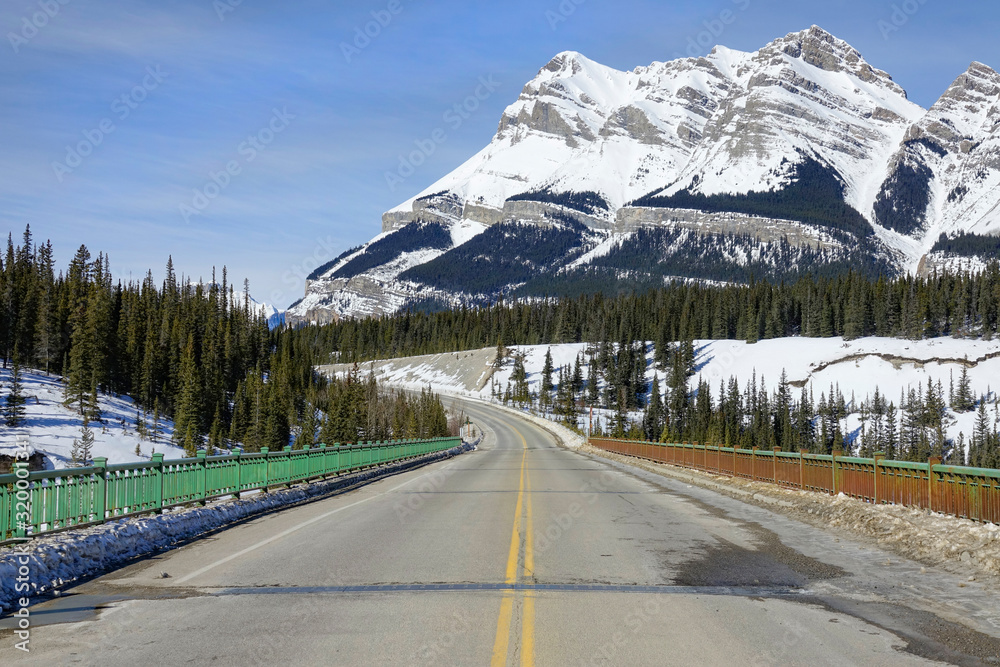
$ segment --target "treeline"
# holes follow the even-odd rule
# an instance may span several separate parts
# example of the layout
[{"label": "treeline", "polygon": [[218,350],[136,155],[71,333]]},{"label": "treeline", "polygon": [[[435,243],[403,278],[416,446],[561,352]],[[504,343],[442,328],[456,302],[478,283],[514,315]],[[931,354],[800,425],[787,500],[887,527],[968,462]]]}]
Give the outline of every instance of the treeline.
[{"label": "treeline", "polygon": [[332,279],[349,279],[376,267],[384,265],[396,260],[405,253],[426,249],[446,250],[452,247],[452,240],[449,232],[440,222],[413,222],[371,244],[360,254],[353,258],[332,274]]},{"label": "treeline", "polygon": [[598,193],[593,191],[571,192],[555,192],[547,187],[539,190],[524,192],[511,197],[506,201],[533,201],[558,205],[592,215],[601,211],[610,211],[610,206],[606,199]]},{"label": "treeline", "polygon": [[143,280],[126,283],[113,280],[107,255],[93,257],[85,245],[78,249],[65,272],[55,273],[51,241],[35,245],[29,227],[17,247],[10,237],[0,273],[0,349],[5,367],[13,362],[65,377],[65,402],[93,421],[101,419],[98,392],[130,395],[145,412],[174,417],[181,438],[194,437],[222,424],[228,426],[231,412],[228,400],[251,371],[268,372],[272,341],[265,319],[252,311],[248,295],[237,295],[223,269],[222,282],[205,285],[179,280],[168,259],[165,280],[158,287],[149,272]]},{"label": "treeline", "polygon": [[396,315],[336,322],[315,329],[317,346],[338,361],[347,362],[474,349],[497,346],[612,341],[652,341],[662,344],[697,339],[736,339],[750,341],[791,336],[852,338],[875,336],[916,339],[939,337],[989,337],[997,335],[1000,309],[1000,266],[995,262],[979,273],[938,274],[928,277],[871,278],[852,272],[833,278],[806,276],[792,283],[755,282],[750,285],[721,286],[676,282],[662,288],[610,297],[599,294],[560,299],[539,299],[427,313],[408,311]]},{"label": "treeline", "polygon": [[904,234],[911,234],[921,229],[925,223],[927,210],[931,196],[930,184],[934,173],[924,164],[911,157],[899,164],[883,185],[874,204],[874,212],[876,219],[882,226]]},{"label": "treeline", "polygon": [[544,276],[529,283],[527,287],[534,294],[543,294],[546,286],[551,294],[565,294],[577,278],[589,273],[603,275],[607,284],[614,284],[613,276],[627,276],[624,282],[645,281],[652,286],[662,286],[664,276],[684,276],[690,279],[747,283],[756,278],[773,282],[794,280],[808,274],[832,277],[846,273],[852,269],[874,277],[891,272],[891,268],[886,259],[878,255],[860,256],[856,249],[838,248],[819,249],[810,245],[794,246],[784,238],[774,241],[762,241],[749,234],[700,234],[686,229],[667,227],[643,228],[637,230],[612,246],[607,254],[593,259],[588,265],[570,272]]},{"label": "treeline", "polygon": [[[709,195],[683,190],[671,195],[650,194],[631,202],[629,206],[661,207],[699,210],[709,212],[733,212],[770,218],[791,220],[825,228],[842,240],[866,243],[867,238],[875,234],[872,226],[859,212],[844,201],[845,186],[835,171],[810,157],[803,156],[802,161],[794,165],[790,183],[782,189],[766,192],[749,192],[745,194],[721,194]],[[786,158],[781,165],[789,163]]]},{"label": "treeline", "polygon": [[556,224],[545,226],[514,222],[505,222],[494,225],[460,246],[431,261],[411,268],[401,274],[399,279],[414,281],[434,288],[472,295],[495,295],[501,293],[506,287],[523,283],[554,266],[568,261],[584,253],[587,238],[593,234],[583,225],[569,218],[551,217]]},{"label": "treeline", "polygon": [[953,236],[941,233],[938,240],[932,248],[930,252],[943,252],[947,254],[966,257],[995,256],[1000,255],[1000,236],[980,235],[963,232]]},{"label": "treeline", "polygon": [[[107,393],[131,396],[137,405],[136,432],[156,432],[163,417],[174,419],[174,441],[192,454],[202,447],[224,448],[240,442],[250,451],[311,443],[319,432],[342,443],[407,434],[443,435],[438,413],[444,413],[436,396],[420,402],[404,397],[391,398],[375,386],[361,400],[356,376],[332,382],[314,372],[314,366],[328,355],[308,336],[295,332],[269,329],[266,319],[252,307],[247,284],[237,293],[223,268],[221,282],[195,283],[177,277],[168,258],[165,280],[158,286],[149,272],[142,281],[114,281],[106,254],[93,257],[85,245],[80,247],[64,272],[55,273],[51,241],[35,245],[28,227],[19,246],[10,237],[0,268],[0,351],[4,366],[29,367],[64,377],[65,403],[84,416],[85,423],[102,421],[99,394]],[[20,377],[4,396],[16,424],[23,415]],[[365,415],[389,408],[399,423],[374,423]]]},{"label": "treeline", "polygon": [[[741,387],[736,377],[720,383],[716,391],[703,379],[690,389],[687,380],[695,374],[691,366],[681,375],[674,369],[669,373],[664,398],[655,386],[640,423],[629,424],[624,407],[619,402],[611,428],[612,434],[666,442],[704,442],[748,449],[755,448],[830,454],[835,451],[871,458],[878,451],[890,459],[924,462],[933,455],[951,464],[993,468],[1000,467],[1000,413],[995,402],[989,407],[989,396],[973,396],[964,367],[956,388],[954,380],[946,391],[940,382],[911,388],[896,399],[885,396],[876,388],[873,396],[845,396],[836,384],[816,396],[812,387],[797,390],[789,384],[783,371],[774,390],[769,392],[765,378],[754,375]],[[964,433],[957,439],[947,438],[948,407],[957,413],[977,411],[975,428],[967,441]],[[845,432],[845,425],[851,416],[861,425],[851,432]]]},{"label": "treeline", "polygon": [[363,379],[356,366],[342,378],[333,378],[318,402],[326,406],[325,416],[320,420],[321,411],[314,411],[315,421],[306,419],[300,432],[301,444],[310,446],[319,442],[330,444],[363,441],[376,441],[409,438],[432,438],[458,434],[461,418],[455,414],[450,421],[439,397],[428,390],[422,390],[418,395],[379,386],[373,375]]},{"label": "treeline", "polygon": [[[837,384],[816,394],[811,386],[794,387],[783,372],[772,392],[765,378],[755,373],[742,384],[733,376],[714,387],[697,375],[695,349],[690,341],[653,348],[656,372],[651,387],[644,377],[649,352],[643,344],[610,345],[606,342],[588,347],[572,364],[555,369],[548,353],[536,392],[530,391],[520,353],[498,347],[496,369],[512,363],[511,382],[503,387],[492,383],[493,396],[506,404],[535,407],[552,413],[575,429],[591,407],[598,410],[598,419],[592,424],[595,435],[663,442],[699,442],[731,447],[830,454],[835,451],[869,457],[880,451],[889,459],[925,462],[934,455],[951,464],[993,468],[1000,467],[1000,413],[994,396],[974,396],[966,368],[945,387],[929,380],[927,386],[912,388],[895,399],[881,394],[877,387],[873,396],[845,396]],[[948,408],[957,413],[977,412],[973,432],[953,440],[947,436]],[[851,418],[860,426],[850,431],[846,425]]]}]

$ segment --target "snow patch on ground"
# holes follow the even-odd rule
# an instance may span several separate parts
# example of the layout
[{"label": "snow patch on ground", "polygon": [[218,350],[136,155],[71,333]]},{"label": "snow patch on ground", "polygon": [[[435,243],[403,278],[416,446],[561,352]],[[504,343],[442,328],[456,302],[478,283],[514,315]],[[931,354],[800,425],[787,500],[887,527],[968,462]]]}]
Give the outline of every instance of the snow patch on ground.
[{"label": "snow patch on ground", "polygon": [[[0,439],[0,455],[7,449],[15,449],[18,436],[26,436],[31,447],[45,455],[54,468],[59,469],[72,466],[71,454],[74,439],[80,440],[83,418],[77,410],[64,405],[64,385],[60,377],[35,371],[22,370],[23,392],[26,398],[26,422],[21,428],[5,428]],[[154,441],[140,438],[136,430],[136,406],[130,397],[100,394],[98,398],[102,417],[100,422],[91,422],[90,427],[94,435],[93,457],[106,457],[109,464],[129,463],[150,460],[154,449],[169,459],[184,458],[183,449],[169,442],[173,431],[172,421],[161,418],[161,436]],[[0,370],[0,382],[6,391],[10,385],[10,369]],[[152,415],[147,415],[147,428],[152,429]],[[141,454],[134,453],[138,444]]]}]

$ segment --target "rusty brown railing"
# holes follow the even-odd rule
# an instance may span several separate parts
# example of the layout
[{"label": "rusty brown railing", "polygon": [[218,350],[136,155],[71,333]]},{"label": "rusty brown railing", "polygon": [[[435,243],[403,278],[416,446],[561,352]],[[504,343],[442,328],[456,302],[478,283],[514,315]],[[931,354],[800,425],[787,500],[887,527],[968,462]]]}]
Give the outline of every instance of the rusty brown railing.
[{"label": "rusty brown railing", "polygon": [[932,458],[926,463],[891,461],[878,454],[872,459],[844,456],[839,451],[829,455],[775,451],[737,449],[692,443],[658,443],[597,438],[589,438],[590,445],[610,452],[712,473],[771,483],[786,488],[845,495],[876,504],[894,504],[924,509],[978,521],[1000,523],[1000,470],[943,465],[939,458]]}]

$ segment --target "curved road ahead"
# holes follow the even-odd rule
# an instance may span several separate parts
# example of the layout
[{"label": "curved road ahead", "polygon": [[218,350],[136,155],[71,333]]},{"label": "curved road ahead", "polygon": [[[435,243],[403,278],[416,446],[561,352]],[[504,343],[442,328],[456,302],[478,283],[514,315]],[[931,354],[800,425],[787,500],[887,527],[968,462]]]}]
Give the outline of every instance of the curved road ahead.
[{"label": "curved road ahead", "polygon": [[1000,654],[1000,641],[947,620],[964,618],[980,629],[1000,626],[997,595],[978,584],[960,585],[952,575],[920,571],[920,566],[712,492],[563,449],[550,433],[517,417],[480,404],[468,404],[467,410],[487,434],[479,451],[387,478],[340,496],[264,516],[78,586],[68,596],[35,608],[32,639],[27,659],[5,646],[3,660],[29,664],[172,665],[191,664],[456,665],[927,664],[934,660],[973,665]]}]

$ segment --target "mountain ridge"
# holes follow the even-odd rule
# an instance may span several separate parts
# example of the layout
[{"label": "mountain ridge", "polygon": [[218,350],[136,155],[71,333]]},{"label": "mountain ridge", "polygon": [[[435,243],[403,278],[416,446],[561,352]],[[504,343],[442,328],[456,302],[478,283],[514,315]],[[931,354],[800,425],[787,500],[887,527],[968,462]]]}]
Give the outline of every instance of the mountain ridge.
[{"label": "mountain ridge", "polygon": [[[375,266],[376,256],[358,264],[372,268],[345,280],[335,277],[343,262],[309,280],[305,296],[288,311],[291,323],[393,312],[415,302],[430,299],[455,306],[517,293],[531,280],[497,284],[480,276],[493,263],[522,263],[558,292],[559,280],[607,278],[608,289],[626,289],[627,278],[585,263],[600,248],[613,254],[640,228],[662,229],[675,245],[660,248],[672,274],[644,273],[646,282],[698,276],[730,280],[764,257],[775,273],[841,270],[844,247],[855,247],[859,270],[901,272],[956,266],[954,254],[939,249],[941,236],[1000,234],[1000,73],[974,61],[928,110],[914,104],[887,72],[871,66],[853,46],[816,26],[775,39],[754,53],[717,46],[707,56],[654,63],[627,71],[612,69],[574,51],[561,51],[539,70],[502,114],[493,141],[457,169],[383,215],[383,232],[374,240],[392,261]],[[432,249],[407,247],[397,232],[414,223],[465,229]],[[458,251],[458,247],[496,225],[508,257]],[[559,249],[549,263],[516,242],[518,225],[539,225],[533,242]],[[448,281],[438,281],[439,273],[415,268],[430,262],[445,268],[451,256],[478,268],[448,267]],[[812,250],[792,254],[809,265],[780,266],[789,253],[774,250],[782,243]],[[571,251],[565,246],[567,224],[588,228]],[[713,237],[709,261],[698,238]],[[962,260],[983,263],[988,257],[973,256]],[[367,244],[346,261],[368,253]],[[690,263],[689,276],[675,270]]]}]

